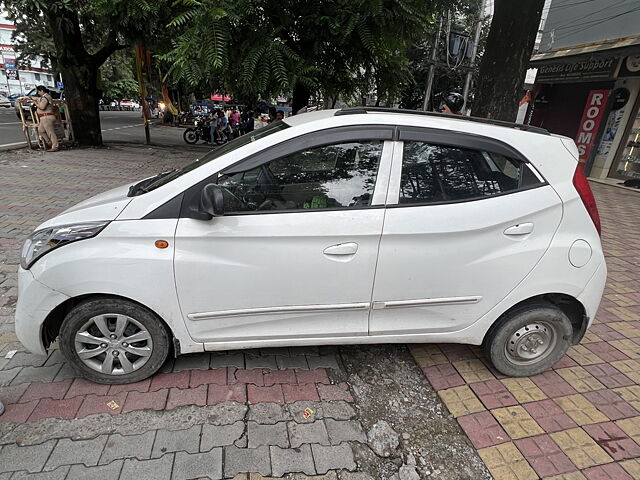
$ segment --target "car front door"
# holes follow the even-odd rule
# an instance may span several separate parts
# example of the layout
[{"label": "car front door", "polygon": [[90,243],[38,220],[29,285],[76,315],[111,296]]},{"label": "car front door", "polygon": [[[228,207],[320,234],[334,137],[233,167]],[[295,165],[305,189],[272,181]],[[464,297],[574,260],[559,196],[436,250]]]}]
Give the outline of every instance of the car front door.
[{"label": "car front door", "polygon": [[[376,261],[384,214],[384,207],[391,163],[393,128],[351,128],[331,129],[297,138],[242,161],[209,180],[216,183],[224,194],[225,214],[208,220],[182,217],[178,223],[175,239],[175,278],[180,303],[188,330],[193,338],[215,349],[215,342],[253,342],[257,344],[300,338],[366,335]],[[193,198],[197,199],[206,181],[196,188]]]},{"label": "car front door", "polygon": [[562,217],[561,201],[555,192],[520,154],[507,145],[487,138],[414,128],[400,130],[400,143],[395,150],[384,225],[379,254],[370,324],[370,334],[415,334],[453,332],[462,329],[478,320],[501,300],[526,277],[548,248]]}]

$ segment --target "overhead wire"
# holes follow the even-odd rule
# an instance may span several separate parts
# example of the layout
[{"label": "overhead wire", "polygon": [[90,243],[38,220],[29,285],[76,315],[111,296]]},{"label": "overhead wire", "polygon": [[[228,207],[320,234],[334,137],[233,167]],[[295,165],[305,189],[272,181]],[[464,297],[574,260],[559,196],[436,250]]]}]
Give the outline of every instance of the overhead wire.
[{"label": "overhead wire", "polygon": [[565,38],[574,34],[580,31],[586,30],[624,15],[638,11],[640,11],[640,7],[636,7],[632,9],[603,19],[590,21],[582,24],[576,25],[574,29],[563,32],[563,34],[558,36],[557,39]]}]

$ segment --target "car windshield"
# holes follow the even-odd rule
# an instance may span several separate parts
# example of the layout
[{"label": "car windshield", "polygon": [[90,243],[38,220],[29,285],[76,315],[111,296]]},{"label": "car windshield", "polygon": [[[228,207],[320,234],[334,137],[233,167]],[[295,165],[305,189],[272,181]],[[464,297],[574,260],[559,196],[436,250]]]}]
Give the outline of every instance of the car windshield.
[{"label": "car windshield", "polygon": [[144,180],[134,185],[130,188],[128,196],[136,196],[153,190],[172,181],[186,173],[199,167],[211,161],[250,143],[257,141],[272,134],[284,130],[290,126],[282,121],[278,121],[241,136],[233,140],[226,144],[211,151],[201,158],[179,169],[176,169],[157,176],[151,179]]}]

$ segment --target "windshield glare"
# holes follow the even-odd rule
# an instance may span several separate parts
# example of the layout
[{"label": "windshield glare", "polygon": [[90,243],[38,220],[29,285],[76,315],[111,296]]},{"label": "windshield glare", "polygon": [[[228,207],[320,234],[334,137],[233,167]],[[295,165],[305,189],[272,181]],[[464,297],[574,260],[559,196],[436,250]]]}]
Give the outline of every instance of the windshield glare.
[{"label": "windshield glare", "polygon": [[272,134],[284,130],[290,126],[280,120],[269,125],[245,134],[221,146],[214,149],[199,159],[183,167],[172,172],[168,175],[158,179],[158,180],[145,188],[145,191],[150,191],[174,180],[182,175],[243,146],[261,139]]}]

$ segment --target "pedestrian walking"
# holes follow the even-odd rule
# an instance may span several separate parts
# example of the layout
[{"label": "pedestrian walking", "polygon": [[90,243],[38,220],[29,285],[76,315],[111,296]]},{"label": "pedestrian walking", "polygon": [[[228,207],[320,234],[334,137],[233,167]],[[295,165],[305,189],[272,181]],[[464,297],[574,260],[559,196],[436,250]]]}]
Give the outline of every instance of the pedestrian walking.
[{"label": "pedestrian walking", "polygon": [[58,152],[58,140],[55,128],[56,117],[52,98],[49,89],[42,85],[40,85],[36,88],[39,98],[34,98],[33,101],[37,108],[36,112],[39,118],[38,133],[43,140],[46,146],[51,146],[47,151],[50,152]]}]

